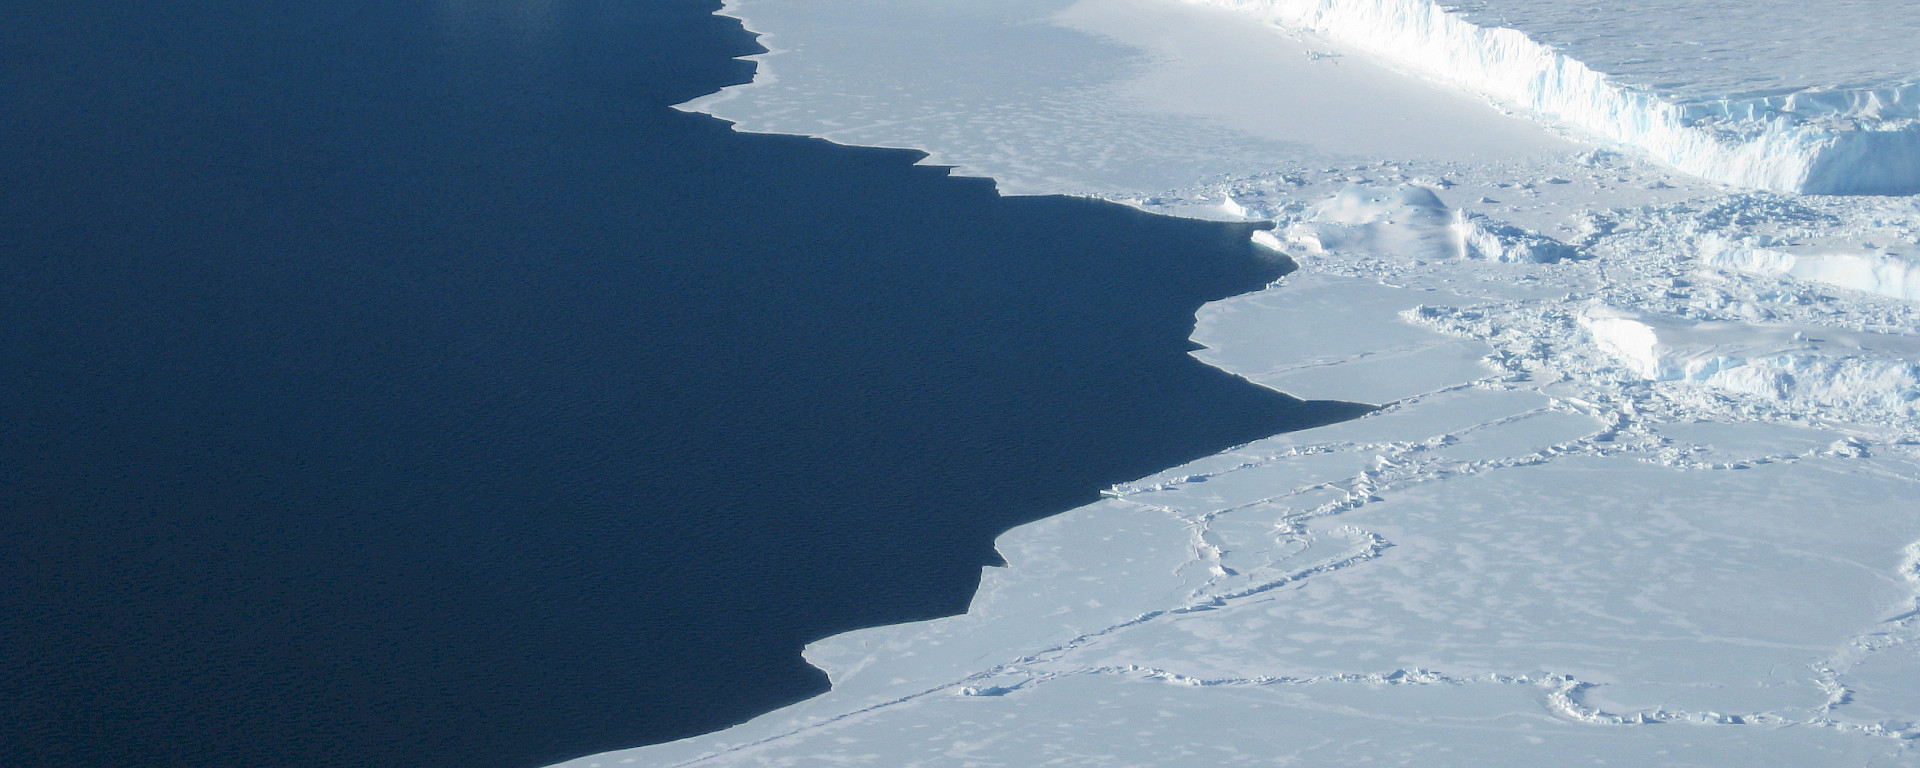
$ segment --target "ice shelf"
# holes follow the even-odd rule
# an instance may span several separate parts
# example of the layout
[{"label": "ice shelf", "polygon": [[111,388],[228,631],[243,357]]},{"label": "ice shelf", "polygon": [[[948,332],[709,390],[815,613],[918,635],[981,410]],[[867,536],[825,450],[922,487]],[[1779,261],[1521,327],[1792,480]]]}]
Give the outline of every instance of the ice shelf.
[{"label": "ice shelf", "polygon": [[1477,0],[1454,7],[1429,0],[1188,0],[1238,10],[1287,30],[1306,32],[1358,49],[1409,71],[1465,88],[1545,118],[1641,150],[1690,174],[1743,187],[1812,194],[1912,194],[1920,191],[1920,60],[1910,41],[1920,36],[1920,16],[1874,3],[1701,0],[1677,4],[1639,0],[1596,7],[1584,3]]},{"label": "ice shelf", "polygon": [[[1009,566],[987,569],[967,614],[854,632],[810,644],[805,657],[831,677],[832,691],[711,735],[580,758],[565,766],[1479,765],[1887,766],[1920,763],[1920,515],[1920,306],[1910,264],[1920,249],[1920,199],[1798,195],[1709,184],[1629,151],[1570,140],[1380,67],[1363,51],[1314,34],[1279,35],[1233,10],[1181,0],[980,1],[752,0],[729,8],[770,36],[766,80],[699,103],[747,126],[921,147],[972,172],[1007,173],[1021,190],[1095,194],[1159,213],[1272,223],[1254,242],[1289,254],[1301,269],[1265,290],[1208,304],[1196,316],[1197,359],[1282,392],[1383,405],[1359,420],[1265,439],[1110,488],[1102,501],[1012,530],[996,541]],[[1773,67],[1702,59],[1659,84],[1628,71],[1601,84],[1673,110],[1724,93],[1756,99]],[[1559,57],[1562,50],[1619,65],[1631,43],[1549,33],[1541,18],[1488,2],[1426,16]],[[1877,89],[1905,52],[1863,37],[1852,60],[1798,68],[1810,81]],[[1722,6],[1702,2],[1649,46],[1681,45]],[[1434,8],[1411,0],[1329,1],[1299,7]],[[1835,29],[1875,16],[1861,4],[1826,20]],[[1495,26],[1502,13],[1548,45]],[[1032,74],[1052,67],[1073,75],[1036,86]],[[913,44],[871,39],[878,28]]]}]

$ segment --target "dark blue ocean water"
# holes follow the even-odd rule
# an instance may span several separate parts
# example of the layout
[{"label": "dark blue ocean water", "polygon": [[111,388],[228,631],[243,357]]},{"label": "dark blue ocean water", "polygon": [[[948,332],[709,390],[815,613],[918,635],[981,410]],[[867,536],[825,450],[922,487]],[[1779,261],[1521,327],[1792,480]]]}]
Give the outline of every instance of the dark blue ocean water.
[{"label": "dark blue ocean water", "polygon": [[963,611],[998,531],[1093,500],[1099,488],[1252,438],[1356,414],[1355,406],[1291,401],[1193,362],[1186,338],[1199,303],[1261,286],[1284,268],[1250,250],[1243,227],[1156,218],[1085,199],[999,199],[988,184],[910,165],[916,155],[749,134],[665,106],[751,76],[752,39],[705,0],[344,0],[253,4],[237,0],[32,0],[0,27],[0,762],[0,766],[298,766],[515,768],[712,730],[825,689],[798,648],[834,631]]}]

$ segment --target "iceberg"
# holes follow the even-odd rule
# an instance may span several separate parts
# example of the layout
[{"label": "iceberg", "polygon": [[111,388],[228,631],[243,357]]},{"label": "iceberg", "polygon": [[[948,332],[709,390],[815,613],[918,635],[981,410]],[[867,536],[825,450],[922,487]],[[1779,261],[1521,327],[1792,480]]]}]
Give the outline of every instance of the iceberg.
[{"label": "iceberg", "polygon": [[[1737,186],[1807,194],[1912,194],[1920,191],[1920,65],[1909,42],[1920,34],[1917,18],[1866,3],[1824,3],[1814,12],[1806,3],[1779,1],[1690,3],[1680,12],[1671,5],[1638,0],[1595,10],[1574,4],[1484,0],[1453,8],[1430,0],[1188,0],[1245,12],[1276,26],[1313,34],[1360,50],[1417,74],[1450,83],[1553,121],[1635,148],[1692,175]],[[1817,15],[1812,27],[1843,32],[1812,47],[1786,35],[1759,53],[1747,48],[1760,35],[1808,26],[1804,20]],[[1823,82],[1773,73],[1810,71],[1832,78]],[[1872,52],[1864,56],[1835,56],[1840,50]],[[1596,49],[1611,56],[1580,58]]]},{"label": "iceberg", "polygon": [[1801,253],[1722,238],[1710,238],[1701,243],[1702,257],[1710,265],[1761,274],[1785,276],[1908,301],[1920,301],[1920,260],[1899,253],[1853,248],[1845,251]]},{"label": "iceberg", "polygon": [[1672,315],[1658,315],[1594,305],[1579,314],[1579,323],[1598,347],[1635,374],[1652,382],[1690,382],[1781,401],[1807,401],[1859,411],[1875,408],[1910,417],[1920,399],[1920,338],[1911,335],[1849,332],[1809,326],[1695,321]]},{"label": "iceberg", "polygon": [[1401,184],[1391,190],[1354,184],[1313,208],[1306,220],[1292,224],[1286,231],[1287,241],[1314,254],[1337,250],[1403,254],[1429,258],[1465,258],[1509,262],[1548,263],[1579,256],[1578,248],[1540,233],[1447,206],[1432,189],[1414,184]]}]

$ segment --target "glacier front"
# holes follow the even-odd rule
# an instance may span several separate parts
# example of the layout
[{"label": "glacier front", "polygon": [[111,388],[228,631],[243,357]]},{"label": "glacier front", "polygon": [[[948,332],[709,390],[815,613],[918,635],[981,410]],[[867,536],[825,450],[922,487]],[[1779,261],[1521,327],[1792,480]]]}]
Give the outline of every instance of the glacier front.
[{"label": "glacier front", "polygon": [[1243,11],[1283,29],[1304,31],[1354,47],[1414,73],[1452,83],[1537,115],[1640,150],[1693,175],[1745,187],[1810,194],[1912,194],[1920,190],[1920,55],[1911,43],[1920,36],[1920,16],[1879,3],[1776,0],[1697,0],[1682,4],[1634,0],[1604,6],[1525,0],[1479,0],[1446,6],[1433,0],[1190,0]]}]

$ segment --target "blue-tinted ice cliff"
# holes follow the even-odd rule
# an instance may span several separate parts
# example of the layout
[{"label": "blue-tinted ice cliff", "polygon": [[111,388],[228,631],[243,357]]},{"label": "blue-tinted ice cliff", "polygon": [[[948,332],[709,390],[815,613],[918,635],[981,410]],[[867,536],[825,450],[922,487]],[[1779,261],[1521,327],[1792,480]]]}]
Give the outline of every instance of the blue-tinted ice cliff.
[{"label": "blue-tinted ice cliff", "polygon": [[[1417,74],[1468,89],[1546,119],[1636,148],[1687,173],[1739,186],[1805,194],[1912,194],[1920,191],[1920,57],[1909,41],[1920,38],[1920,15],[1894,12],[1884,3],[1713,0],[1679,9],[1649,0],[1633,0],[1602,14],[1577,5],[1485,0],[1446,5],[1428,0],[1191,0],[1250,13],[1276,26],[1351,46]],[[1835,49],[1858,52],[1858,56],[1832,57]]]}]

